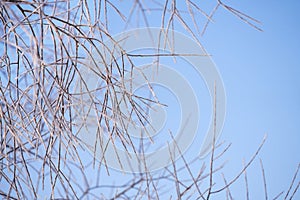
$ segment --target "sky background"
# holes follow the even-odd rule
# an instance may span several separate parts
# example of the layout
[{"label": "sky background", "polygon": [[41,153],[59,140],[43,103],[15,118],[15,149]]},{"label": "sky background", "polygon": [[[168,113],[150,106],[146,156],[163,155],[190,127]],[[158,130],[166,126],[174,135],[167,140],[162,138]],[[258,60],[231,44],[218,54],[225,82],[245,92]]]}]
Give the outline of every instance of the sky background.
[{"label": "sky background", "polygon": [[[219,10],[215,16],[215,23],[209,27],[202,41],[207,50],[213,57],[223,79],[227,96],[227,114],[221,139],[232,142],[231,150],[225,156],[229,161],[227,165],[227,174],[234,174],[241,166],[243,158],[249,159],[260,143],[265,133],[269,136],[259,156],[263,161],[270,198],[275,197],[277,193],[287,188],[300,160],[299,148],[300,136],[300,77],[300,31],[299,16],[300,1],[245,1],[241,2],[234,1],[233,5],[240,10],[261,21],[262,32],[257,31],[240,21],[234,16],[223,10]],[[263,191],[262,180],[259,161],[257,159],[249,170],[250,188],[253,192],[252,198]],[[295,199],[300,198],[299,191]],[[234,188],[241,187],[235,183]],[[298,175],[297,182],[300,180]]]}]

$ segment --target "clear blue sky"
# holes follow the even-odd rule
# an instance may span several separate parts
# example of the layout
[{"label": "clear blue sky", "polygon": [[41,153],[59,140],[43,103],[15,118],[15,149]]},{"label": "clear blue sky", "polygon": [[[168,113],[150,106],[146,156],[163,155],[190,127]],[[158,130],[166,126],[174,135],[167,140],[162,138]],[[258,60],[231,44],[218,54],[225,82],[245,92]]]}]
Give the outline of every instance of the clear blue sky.
[{"label": "clear blue sky", "polygon": [[[241,162],[243,158],[247,160],[257,147],[262,139],[264,134],[268,133],[268,139],[259,156],[263,161],[267,178],[269,196],[273,197],[282,190],[287,188],[300,160],[299,147],[300,135],[300,37],[299,11],[300,7],[300,1],[245,1],[231,3],[237,8],[262,22],[263,33],[256,31],[225,11],[219,11],[215,16],[215,23],[209,27],[207,33],[202,39],[208,52],[212,55],[220,71],[226,88],[227,100],[227,115],[221,139],[234,143],[226,157],[229,161],[227,165],[227,174],[234,174],[241,166]],[[262,199],[257,194],[263,194],[263,188],[259,160],[256,160],[250,170],[249,176],[251,181],[250,185],[253,199]],[[295,200],[300,198],[299,191]],[[234,185],[236,189],[242,186]],[[300,181],[299,175],[297,181]]]}]

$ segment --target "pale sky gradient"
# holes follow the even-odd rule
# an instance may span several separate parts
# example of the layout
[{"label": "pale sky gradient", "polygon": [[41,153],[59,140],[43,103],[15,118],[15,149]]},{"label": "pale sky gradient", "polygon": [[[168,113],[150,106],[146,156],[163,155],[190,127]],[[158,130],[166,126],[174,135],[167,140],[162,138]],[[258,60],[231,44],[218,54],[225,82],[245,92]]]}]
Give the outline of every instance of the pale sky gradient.
[{"label": "pale sky gradient", "polygon": [[[227,95],[227,116],[221,139],[232,142],[231,152],[225,156],[229,161],[227,166],[228,174],[234,174],[241,166],[241,162],[243,158],[247,160],[257,147],[262,139],[264,134],[268,134],[268,139],[259,156],[263,161],[266,175],[269,194],[271,198],[281,191],[287,188],[300,161],[299,147],[300,138],[300,37],[299,11],[300,7],[300,1],[260,1],[256,0],[231,3],[242,11],[261,21],[263,32],[259,32],[242,23],[233,16],[224,11],[218,12],[215,17],[216,22],[208,28],[207,34],[203,37],[203,42],[209,53],[213,54],[213,58],[219,69],[223,79]],[[259,160],[256,160],[249,172],[250,186],[253,199],[263,199],[258,193],[263,194],[263,188]],[[295,198],[300,199],[299,191]],[[299,175],[295,183],[300,181]],[[235,184],[234,188],[242,187]]]}]

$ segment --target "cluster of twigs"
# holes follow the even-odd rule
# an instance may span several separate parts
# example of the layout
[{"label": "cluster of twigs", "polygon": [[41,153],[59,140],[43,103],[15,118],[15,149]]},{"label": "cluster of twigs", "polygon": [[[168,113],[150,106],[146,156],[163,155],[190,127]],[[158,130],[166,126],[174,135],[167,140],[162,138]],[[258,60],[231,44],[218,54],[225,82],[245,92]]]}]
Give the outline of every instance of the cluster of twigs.
[{"label": "cluster of twigs", "polygon": [[[131,174],[128,182],[123,185],[103,184],[98,181],[91,185],[88,172],[91,162],[82,159],[80,148],[82,144],[77,136],[78,132],[86,126],[90,108],[96,111],[98,129],[95,143],[100,142],[105,134],[112,141],[119,140],[125,149],[135,148],[127,131],[127,124],[133,121],[132,116],[125,116],[119,105],[120,99],[125,99],[130,105],[131,113],[138,117],[141,124],[147,119],[147,113],[140,104],[149,105],[153,100],[133,95],[131,89],[124,87],[124,74],[136,69],[131,55],[121,50],[122,59],[121,63],[111,54],[110,63],[102,53],[106,46],[104,41],[112,38],[112,21],[118,21],[118,26],[128,27],[133,26],[133,21],[137,19],[137,24],[151,26],[148,13],[159,11],[161,15],[161,28],[174,29],[180,25],[196,39],[205,32],[219,6],[224,8],[255,28],[260,30],[255,24],[256,20],[229,6],[218,0],[215,7],[209,14],[200,8],[196,1],[186,0],[186,10],[179,9],[174,1],[147,1],[118,2],[106,0],[82,1],[46,1],[8,0],[0,2],[0,149],[0,196],[7,199],[39,199],[44,193],[48,198],[81,199],[95,198],[130,199],[139,198],[158,199],[163,195],[168,195],[168,190],[163,187],[164,183],[174,184],[177,193],[174,198],[187,198],[209,199],[211,195],[227,190],[228,197],[231,197],[229,187],[244,173],[246,179],[246,170],[255,158],[262,146],[261,144],[258,150],[237,176],[229,182],[224,178],[225,185],[219,189],[214,189],[213,175],[221,171],[223,165],[215,168],[213,162],[220,158],[227,148],[218,156],[212,155],[209,170],[205,173],[205,163],[196,173],[190,168],[193,164],[200,166],[198,157],[191,162],[186,161],[184,155],[180,154],[184,165],[180,167],[173,161],[171,166],[165,168],[163,172]],[[90,69],[99,79],[97,90],[92,90],[82,77],[82,72]],[[100,64],[93,56],[96,51],[102,65],[100,71],[86,65],[85,60],[89,56],[95,65]],[[292,192],[295,177],[286,195],[286,199],[293,196],[299,186]],[[201,29],[197,19],[200,15],[205,19]],[[184,171],[191,177],[184,180],[180,175]],[[207,178],[209,182],[207,187],[202,184]],[[121,9],[125,3],[129,11]],[[104,167],[99,164],[98,173]],[[101,94],[101,98],[95,98],[96,94]],[[124,67],[125,62],[129,63],[129,67]],[[105,49],[110,53],[114,49]],[[107,188],[112,192],[110,197]],[[102,195],[101,190],[108,192]],[[189,22],[193,22],[193,28]]]}]

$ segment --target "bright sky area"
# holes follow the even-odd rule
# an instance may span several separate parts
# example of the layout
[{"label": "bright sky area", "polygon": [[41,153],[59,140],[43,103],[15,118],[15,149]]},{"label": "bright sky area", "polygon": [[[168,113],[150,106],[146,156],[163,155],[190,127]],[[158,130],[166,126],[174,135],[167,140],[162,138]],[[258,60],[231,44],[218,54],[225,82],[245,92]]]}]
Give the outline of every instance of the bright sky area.
[{"label": "bright sky area", "polygon": [[[221,139],[232,142],[232,148],[226,156],[228,160],[227,169],[227,174],[234,174],[241,166],[243,158],[249,158],[261,141],[265,133],[269,136],[259,156],[262,160],[264,165],[269,196],[274,197],[279,192],[287,188],[298,165],[300,160],[299,147],[300,135],[300,37],[299,11],[300,1],[255,1],[232,2],[237,8],[261,21],[263,32],[259,32],[244,24],[225,11],[219,11],[215,16],[216,23],[210,26],[202,40],[208,52],[213,55],[213,59],[217,65],[223,79],[227,96],[227,115]],[[253,199],[262,199],[263,188],[259,160],[256,160],[249,170],[250,188]],[[232,188],[241,188],[238,183]],[[299,191],[295,198],[300,198]],[[300,181],[298,176],[296,183]]]}]

